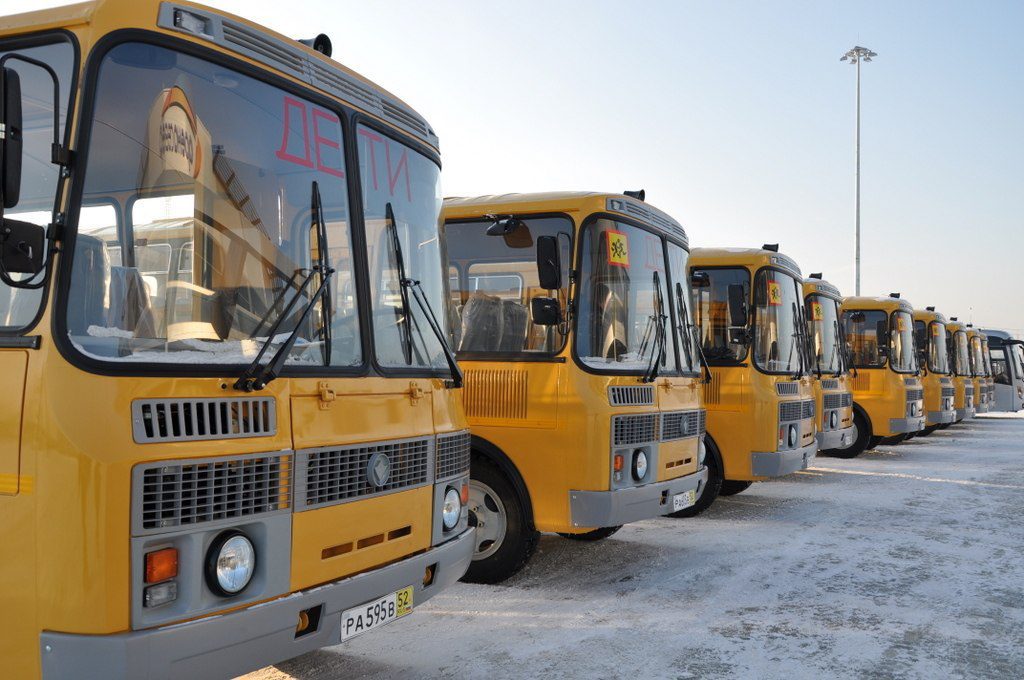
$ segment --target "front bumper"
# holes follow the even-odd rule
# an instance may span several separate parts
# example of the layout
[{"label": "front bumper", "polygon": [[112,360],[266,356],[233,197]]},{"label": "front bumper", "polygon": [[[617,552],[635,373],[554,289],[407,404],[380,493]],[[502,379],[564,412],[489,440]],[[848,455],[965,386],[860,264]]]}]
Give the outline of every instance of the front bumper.
[{"label": "front bumper", "polygon": [[955,422],[959,422],[965,419],[973,418],[975,416],[976,412],[975,408],[971,407],[971,408],[956,409],[956,413]]},{"label": "front bumper", "polygon": [[818,449],[817,441],[802,448],[787,451],[769,452],[751,452],[751,469],[753,477],[774,477],[783,476],[801,470],[806,469],[814,458]]},{"label": "front bumper", "polygon": [[990,409],[988,403],[983,403],[978,405],[976,412],[977,414],[988,413]]},{"label": "front bumper", "polygon": [[820,431],[816,434],[818,445],[818,450],[821,451],[847,448],[853,444],[853,428],[851,426],[843,429],[828,431]]},{"label": "front bumper", "polygon": [[943,424],[955,422],[958,413],[954,410],[950,410],[948,411],[927,411],[926,424],[930,426],[931,425]]},{"label": "front bumper", "polygon": [[924,429],[925,425],[925,417],[921,416],[909,418],[896,418],[890,419],[889,423],[890,431],[895,434],[915,433]]},{"label": "front bumper", "polygon": [[642,486],[606,491],[589,491],[569,490],[571,519],[574,527],[582,528],[618,526],[632,522],[665,515],[673,511],[672,498],[677,494],[689,491],[700,491],[707,480],[707,467],[695,473],[666,481],[652,483]]},{"label": "front bumper", "polygon": [[[474,543],[472,528],[451,541],[399,562],[332,583],[296,593],[230,613],[148,630],[110,635],[85,635],[43,632],[40,637],[43,678],[68,678],[113,680],[135,678],[154,680],[177,678],[221,678],[232,677],[324,647],[340,644],[342,611],[410,585],[414,586],[413,605],[417,607],[464,575],[472,559]],[[296,639],[295,633],[299,612],[323,604],[318,630]],[[427,588],[422,585],[425,569],[436,564],[433,582]]]}]

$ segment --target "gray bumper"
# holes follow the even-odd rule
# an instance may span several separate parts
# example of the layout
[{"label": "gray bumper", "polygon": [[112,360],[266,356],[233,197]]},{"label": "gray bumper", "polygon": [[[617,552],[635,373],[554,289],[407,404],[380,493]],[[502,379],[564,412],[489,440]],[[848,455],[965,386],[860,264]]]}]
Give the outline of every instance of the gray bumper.
[{"label": "gray bumper", "polygon": [[818,445],[818,450],[821,451],[847,448],[853,444],[853,428],[852,426],[842,429],[824,432],[820,431],[816,434]]},{"label": "gray bumper", "polygon": [[896,418],[890,419],[890,431],[896,434],[911,433],[915,433],[924,429],[925,425],[925,418],[923,417],[903,418]]},{"label": "gray bumper", "polygon": [[[341,613],[345,610],[410,585],[414,586],[413,605],[418,607],[431,597],[463,576],[471,561],[474,547],[473,530],[469,530],[449,542],[397,563],[339,581],[226,614],[150,630],[110,635],[83,635],[43,632],[40,637],[43,678],[74,678],[82,680],[201,678],[222,678],[233,677],[319,648],[340,644]],[[294,639],[299,612],[322,603],[323,611],[317,632]],[[422,585],[425,568],[437,564],[433,583],[425,589]]]},{"label": "gray bumper", "polygon": [[776,477],[786,475],[801,470],[806,469],[814,458],[818,448],[817,442],[798,449],[776,452],[751,452],[751,465],[752,475],[756,477]]},{"label": "gray bumper", "polygon": [[616,526],[664,515],[673,511],[672,499],[674,495],[688,491],[700,491],[707,480],[707,467],[693,474],[662,482],[655,482],[643,486],[607,491],[583,491],[573,490],[569,491],[571,520],[574,527],[593,528]]},{"label": "gray bumper", "polygon": [[986,403],[982,404],[979,404],[976,410],[977,414],[985,413],[989,413],[989,405]]},{"label": "gray bumper", "polygon": [[956,413],[955,422],[959,422],[965,419],[972,418],[975,416],[976,412],[975,408],[971,407],[973,408],[956,409]]},{"label": "gray bumper", "polygon": [[957,415],[955,410],[948,411],[928,411],[926,421],[928,425],[942,424],[955,422]]}]

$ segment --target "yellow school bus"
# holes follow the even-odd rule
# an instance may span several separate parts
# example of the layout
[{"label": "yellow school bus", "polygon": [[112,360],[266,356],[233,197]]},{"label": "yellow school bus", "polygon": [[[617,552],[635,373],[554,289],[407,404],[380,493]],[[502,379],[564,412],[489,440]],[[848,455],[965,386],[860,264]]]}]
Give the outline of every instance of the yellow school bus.
[{"label": "yellow school bus", "polygon": [[[954,404],[956,412],[955,422],[975,417],[977,409],[976,395],[970,361],[970,344],[965,324],[959,322],[958,317],[951,317],[947,326],[947,348],[950,355],[950,363],[955,391],[955,397]],[[949,423],[942,426],[948,427]]]},{"label": "yellow school bus", "polygon": [[519,570],[533,553],[539,532],[556,532],[573,539],[599,541],[626,523],[667,514],[692,512],[697,503],[713,501],[713,493],[706,493],[702,438],[705,421],[699,386],[700,370],[689,306],[688,237],[677,221],[644,201],[643,191],[626,194],[563,192],[445,199],[444,212],[452,306],[459,361],[465,372],[464,402],[472,433],[469,515],[476,532],[473,562],[465,578],[475,582],[497,583]]},{"label": "yellow school bus", "polygon": [[816,411],[819,415],[817,434],[819,453],[843,457],[853,442],[853,395],[851,391],[845,344],[839,321],[839,308],[843,298],[837,287],[822,279],[822,273],[813,273],[803,283],[803,292],[808,322],[809,357],[815,395]]},{"label": "yellow school bus", "polygon": [[463,575],[472,557],[473,532],[468,526],[469,431],[458,395],[461,378],[448,345],[437,140],[425,120],[397,98],[332,60],[325,35],[304,45],[244,19],[188,3],[109,0],[0,18],[3,242],[0,248],[0,374],[4,424],[0,455],[0,600],[4,607],[0,654],[5,677],[86,678],[229,677],[361,634],[402,617]]},{"label": "yellow school bus", "polygon": [[757,249],[700,248],[692,250],[690,262],[694,301],[693,308],[704,355],[710,367],[710,380],[704,385],[704,402],[709,414],[705,442],[708,460],[721,461],[721,468],[709,471],[719,476],[722,495],[741,493],[754,482],[789,474],[806,468],[817,452],[815,401],[809,366],[801,271],[792,259],[778,252],[777,244]]},{"label": "yellow school bus", "polygon": [[898,292],[886,297],[846,297],[841,308],[843,324],[854,373],[853,380],[855,442],[851,448],[855,456],[882,443],[897,443],[925,428],[924,398],[914,341],[913,308],[909,302],[900,298]]},{"label": "yellow school bus", "polygon": [[923,373],[921,380],[924,397],[925,426],[920,435],[929,435],[941,426],[955,421],[956,411],[954,403],[955,391],[953,380],[950,376],[949,353],[946,345],[946,317],[932,305],[922,310],[917,308],[913,313],[915,342],[918,356],[918,364]]},{"label": "yellow school bus", "polygon": [[976,399],[976,413],[986,413],[992,410],[993,393],[994,383],[992,377],[989,359],[987,337],[982,333],[974,328],[972,324],[966,324],[969,347],[969,362]]}]

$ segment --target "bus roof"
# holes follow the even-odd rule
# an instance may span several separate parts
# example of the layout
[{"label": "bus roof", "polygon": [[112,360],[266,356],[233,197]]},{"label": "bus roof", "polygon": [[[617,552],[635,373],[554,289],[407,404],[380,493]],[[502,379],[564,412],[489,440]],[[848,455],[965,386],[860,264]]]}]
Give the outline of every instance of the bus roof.
[{"label": "bus roof", "polygon": [[[90,24],[98,25],[101,30],[132,27],[147,29],[214,45],[221,49],[296,79],[330,96],[376,117],[413,136],[436,150],[438,146],[438,136],[422,116],[396,96],[360,75],[300,42],[238,16],[190,2],[167,2],[160,0],[96,0],[88,2],[0,17],[0,36]],[[183,12],[198,19],[195,23],[206,27],[200,31],[186,29],[175,17]]]},{"label": "bus roof", "polygon": [[922,321],[927,323],[936,322],[947,325],[948,321],[943,313],[934,310],[922,309],[913,309],[913,317],[915,321]]},{"label": "bus roof", "polygon": [[681,241],[688,246],[688,238],[685,230],[679,222],[659,209],[643,201],[617,193],[572,191],[555,192],[517,193],[471,197],[449,197],[444,199],[444,214],[446,219],[468,219],[495,213],[513,213],[518,214],[559,212],[586,215],[603,212],[633,217],[641,222]]},{"label": "bus roof", "polygon": [[907,300],[900,298],[894,298],[890,296],[881,296],[877,297],[867,296],[852,296],[843,298],[842,305],[843,309],[866,310],[880,310],[889,312],[898,311],[904,311],[913,313],[914,309],[912,304]]},{"label": "bus roof", "polygon": [[825,296],[841,302],[843,297],[838,287],[827,281],[820,278],[806,278],[803,282],[803,292],[805,296],[815,294]]},{"label": "bus roof", "polygon": [[691,251],[690,266],[737,266],[749,268],[759,268],[765,266],[770,266],[782,268],[802,282],[803,278],[800,268],[793,259],[779,252],[758,248],[696,248]]}]

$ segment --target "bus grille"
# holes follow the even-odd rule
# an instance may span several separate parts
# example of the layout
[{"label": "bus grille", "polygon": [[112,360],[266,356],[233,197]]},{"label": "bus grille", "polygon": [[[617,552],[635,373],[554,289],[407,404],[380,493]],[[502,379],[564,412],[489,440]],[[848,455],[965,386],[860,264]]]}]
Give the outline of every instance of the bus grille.
[{"label": "bus grille", "polygon": [[799,384],[795,382],[778,382],[776,385],[778,395],[785,396],[797,395],[799,392]]},{"label": "bus grille", "polygon": [[908,389],[907,392],[907,402],[921,400],[923,397],[923,389]]},{"label": "bus grille", "polygon": [[244,517],[288,509],[291,503],[291,456],[286,454],[241,456],[193,461],[166,462],[137,466],[133,471],[136,491],[141,490],[141,497],[136,497],[142,509],[134,514],[134,533],[157,533],[179,527]]},{"label": "bus grille", "polygon": [[821,386],[823,390],[839,390],[839,381],[836,379],[821,379]]},{"label": "bus grille", "polygon": [[657,441],[658,414],[651,414],[614,416],[612,419],[613,445],[618,446]]},{"label": "bus grille", "polygon": [[661,441],[668,441],[699,436],[704,433],[706,422],[706,411],[701,410],[670,412],[661,414]]},{"label": "bus grille", "polygon": [[273,397],[250,398],[144,399],[131,402],[133,436],[136,443],[150,443],[273,436],[276,432],[276,403]]},{"label": "bus grille", "polygon": [[941,387],[941,397],[955,397],[955,388],[951,387]]},{"label": "bus grille", "polygon": [[[297,452],[296,506],[298,511],[335,503],[407,489],[427,483],[429,478],[432,440],[425,437],[413,439],[372,444],[360,444],[344,447],[315,449]],[[377,453],[386,456],[389,463],[386,481],[378,486],[370,478],[370,461]]]},{"label": "bus grille", "polygon": [[471,433],[467,430],[459,432],[439,435],[437,439],[436,464],[435,480],[441,480],[468,474],[470,467]]},{"label": "bus grille", "polygon": [[608,388],[609,390],[609,401],[612,406],[633,406],[654,405],[654,390],[652,386],[612,386]]},{"label": "bus grille", "polygon": [[836,394],[823,394],[823,409],[827,410],[831,409],[846,408],[852,406],[852,394],[848,392]]},{"label": "bus grille", "polygon": [[796,401],[784,402],[779,405],[779,418],[780,422],[795,421],[813,417],[815,408],[813,399],[812,400]]},{"label": "bus grille", "polygon": [[965,394],[968,395],[973,395],[974,393],[974,389],[973,385],[965,385]]}]

